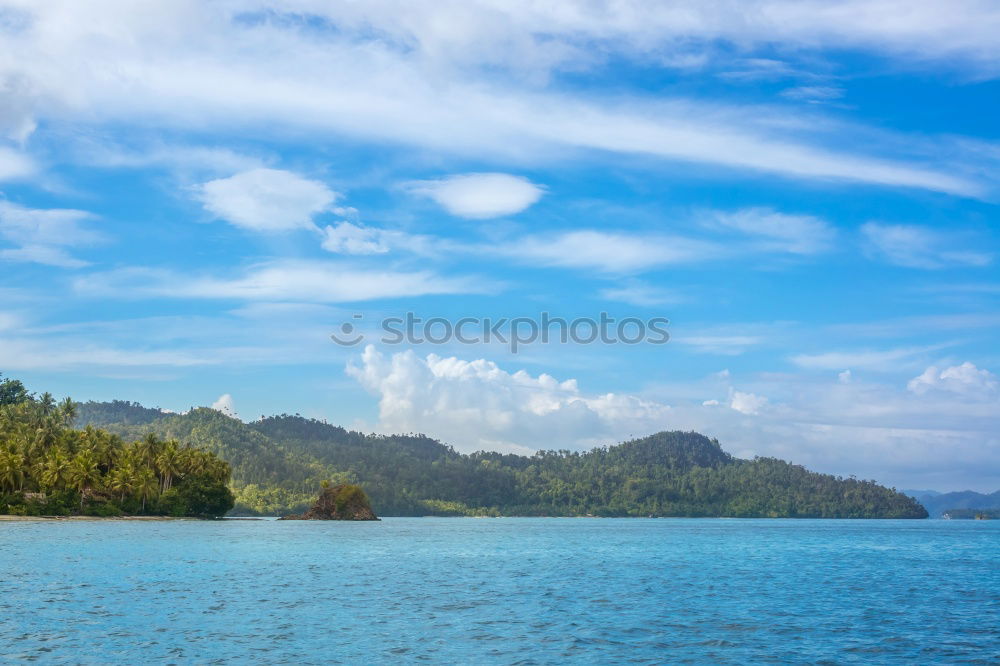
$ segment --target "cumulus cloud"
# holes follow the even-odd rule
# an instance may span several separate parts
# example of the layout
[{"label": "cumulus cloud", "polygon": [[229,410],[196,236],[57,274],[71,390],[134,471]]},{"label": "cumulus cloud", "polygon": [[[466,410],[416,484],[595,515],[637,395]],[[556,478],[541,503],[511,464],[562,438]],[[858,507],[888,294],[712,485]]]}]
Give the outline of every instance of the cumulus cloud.
[{"label": "cumulus cloud", "polygon": [[736,391],[731,392],[729,403],[730,408],[743,414],[750,415],[756,415],[764,408],[768,401],[766,397],[757,395],[753,393]]},{"label": "cumulus cloud", "polygon": [[522,370],[511,373],[484,359],[466,361],[453,357],[445,358],[432,354],[420,358],[411,350],[386,356],[368,345],[357,364],[348,365],[347,373],[379,399],[379,428],[385,431],[421,431],[444,439],[465,451],[487,448],[513,450],[553,448],[602,443],[630,433],[638,435],[663,428],[670,410],[668,406],[629,395],[609,394],[588,396],[580,391],[575,380],[560,381],[547,374],[533,376]]},{"label": "cumulus cloud", "polygon": [[981,267],[992,264],[994,254],[985,252],[958,247],[955,236],[922,227],[905,225],[890,225],[871,222],[862,226],[862,233],[867,243],[867,248],[870,253],[898,266],[913,268],[936,269],[951,267]]},{"label": "cumulus cloud", "polygon": [[234,400],[231,394],[227,393],[220,396],[211,406],[211,408],[220,412],[227,416],[238,419],[239,417],[236,411]]},{"label": "cumulus cloud", "polygon": [[251,230],[268,232],[285,231],[300,228],[315,228],[313,216],[329,209],[338,195],[321,182],[307,179],[288,171],[264,168],[258,168],[204,183],[195,189],[196,196],[211,214],[236,226]]},{"label": "cumulus cloud", "polygon": [[410,191],[430,198],[447,210],[452,215],[474,219],[484,219],[516,214],[528,208],[540,199],[544,192],[543,188],[525,178],[501,173],[472,173],[452,176],[437,180],[416,181],[408,185]]},{"label": "cumulus cloud", "polygon": [[988,396],[997,392],[998,386],[997,377],[987,370],[978,368],[973,363],[966,361],[960,365],[940,369],[935,366],[930,366],[920,375],[909,382],[906,387],[914,393],[921,395],[930,391],[944,391],[976,397]]}]

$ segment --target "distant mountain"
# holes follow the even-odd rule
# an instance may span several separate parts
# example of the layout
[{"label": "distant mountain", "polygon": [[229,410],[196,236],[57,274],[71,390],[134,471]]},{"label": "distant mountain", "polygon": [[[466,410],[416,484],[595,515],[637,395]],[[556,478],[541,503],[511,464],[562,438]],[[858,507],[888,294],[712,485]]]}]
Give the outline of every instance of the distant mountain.
[{"label": "distant mountain", "polygon": [[238,512],[266,514],[300,512],[309,506],[322,480],[362,485],[379,515],[548,515],[881,518],[924,518],[927,514],[915,500],[873,482],[822,475],[774,458],[738,459],[725,452],[717,441],[694,432],[665,432],[588,452],[542,451],[532,456],[482,452],[467,455],[424,435],[368,435],[299,416],[280,415],[248,424],[202,407],[183,414],[169,414],[121,401],[113,403],[85,403],[79,406],[77,424],[99,426],[130,440],[152,433],[206,449],[230,462]]},{"label": "distant mountain", "polygon": [[977,509],[988,510],[993,509],[1000,510],[1000,490],[990,494],[985,494],[967,490],[947,493],[940,493],[932,491],[921,494],[914,494],[922,491],[903,491],[918,501],[926,508],[930,517],[939,518],[946,512],[953,509]]}]

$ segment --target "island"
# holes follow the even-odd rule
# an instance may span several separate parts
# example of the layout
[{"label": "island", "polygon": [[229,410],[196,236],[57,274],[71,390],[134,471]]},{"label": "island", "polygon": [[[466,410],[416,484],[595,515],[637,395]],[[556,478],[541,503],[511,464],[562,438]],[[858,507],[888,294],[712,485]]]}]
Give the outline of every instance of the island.
[{"label": "island", "polygon": [[346,484],[331,486],[326,482],[318,499],[308,511],[302,514],[291,514],[283,516],[280,520],[332,520],[355,521],[376,521],[380,520],[375,514],[371,507],[369,500],[362,488],[356,485]]}]

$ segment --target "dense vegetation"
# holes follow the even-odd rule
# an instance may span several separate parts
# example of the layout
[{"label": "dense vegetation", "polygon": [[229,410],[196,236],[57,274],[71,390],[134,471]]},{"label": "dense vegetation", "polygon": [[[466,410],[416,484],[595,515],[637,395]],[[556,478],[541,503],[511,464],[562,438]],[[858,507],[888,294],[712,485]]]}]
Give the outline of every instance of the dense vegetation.
[{"label": "dense vegetation", "polygon": [[[366,491],[379,515],[530,515],[675,516],[909,518],[926,518],[925,510],[913,499],[872,482],[813,473],[800,466],[770,458],[734,459],[716,442],[696,433],[670,432],[586,452],[545,451],[529,456],[483,452],[466,455],[423,435],[367,435],[298,416],[281,415],[246,424],[209,409],[196,409],[184,415],[167,414],[139,423],[150,415],[141,408],[121,401],[112,409],[107,402],[81,404],[78,423],[100,425],[127,438],[142,438],[149,433],[190,443],[214,453],[231,463],[237,513],[270,515],[304,511],[313,502],[320,481],[360,484]],[[100,421],[112,412],[117,422]]]},{"label": "dense vegetation", "polygon": [[359,486],[351,484],[341,484],[333,486],[327,482],[323,482],[323,488],[319,497],[310,510],[303,514],[291,514],[281,517],[287,520],[337,520],[360,521],[375,521],[380,520],[373,511],[368,498],[363,489]]},{"label": "dense vegetation", "polygon": [[234,500],[228,487],[230,466],[214,454],[149,434],[128,444],[114,434],[89,426],[77,431],[70,427],[76,416],[77,406],[68,399],[57,404],[48,393],[35,398],[19,381],[0,378],[0,513],[27,515],[58,515],[81,514],[104,516],[132,514],[210,517],[222,516],[232,508]]}]

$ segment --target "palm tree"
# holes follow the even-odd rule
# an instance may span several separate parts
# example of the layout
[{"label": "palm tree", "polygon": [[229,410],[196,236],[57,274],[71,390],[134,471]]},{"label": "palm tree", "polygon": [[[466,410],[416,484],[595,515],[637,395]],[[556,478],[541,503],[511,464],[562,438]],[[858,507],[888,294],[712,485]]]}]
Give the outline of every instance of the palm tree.
[{"label": "palm tree", "polygon": [[142,499],[142,511],[145,512],[146,500],[151,497],[157,492],[158,486],[157,480],[153,471],[148,468],[143,468],[136,477],[135,482],[135,490]]},{"label": "palm tree", "polygon": [[101,477],[96,458],[93,452],[89,450],[83,450],[72,459],[68,473],[68,481],[80,494],[80,508],[82,513],[85,494],[91,488],[100,481]]},{"label": "palm tree", "polygon": [[107,478],[107,486],[109,490],[119,494],[119,501],[123,503],[125,495],[133,490],[134,486],[134,471],[129,467],[122,466],[113,468]]},{"label": "palm tree", "polygon": [[58,447],[52,449],[39,464],[39,475],[41,483],[44,487],[52,489],[57,489],[65,486],[68,477],[70,466],[70,462],[62,448]]},{"label": "palm tree", "polygon": [[142,439],[137,441],[133,445],[141,463],[145,466],[152,465],[163,445],[156,435],[151,433]]},{"label": "palm tree", "polygon": [[180,470],[181,457],[178,450],[176,441],[171,441],[166,443],[161,453],[156,457],[155,464],[161,476],[162,482],[161,492],[165,492],[170,489],[174,476],[178,474]]},{"label": "palm tree", "polygon": [[180,459],[179,466],[183,475],[201,476],[207,471],[207,459],[203,452],[187,447],[180,450]]},{"label": "palm tree", "polygon": [[76,417],[77,411],[77,405],[68,397],[58,404],[59,417],[65,427],[71,427]]},{"label": "palm tree", "polygon": [[19,484],[23,483],[23,464],[20,456],[16,454],[12,451],[0,450],[0,489],[6,489],[15,490]]}]

